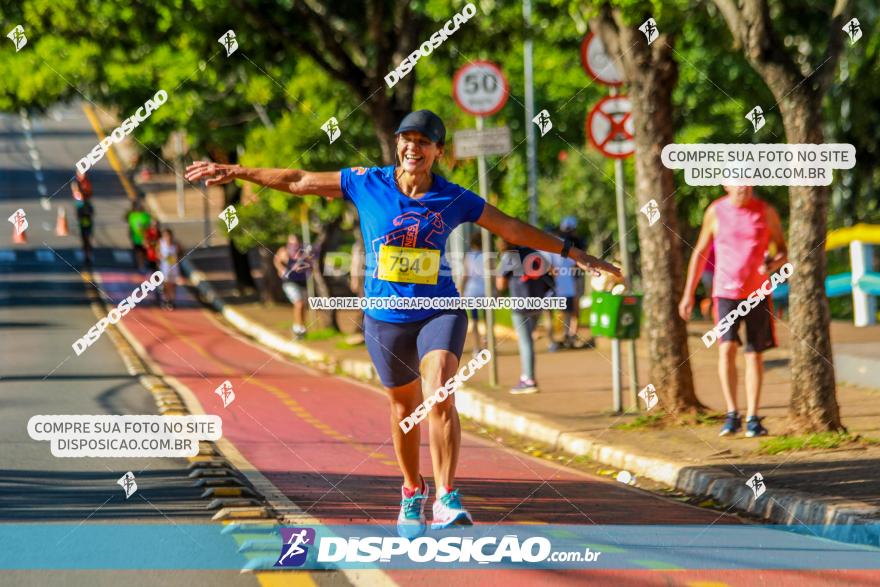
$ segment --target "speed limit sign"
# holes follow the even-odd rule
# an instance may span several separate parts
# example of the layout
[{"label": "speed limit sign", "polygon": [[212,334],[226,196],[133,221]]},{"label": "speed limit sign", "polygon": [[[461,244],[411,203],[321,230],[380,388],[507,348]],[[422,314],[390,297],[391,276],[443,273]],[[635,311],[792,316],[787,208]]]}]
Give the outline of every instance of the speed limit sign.
[{"label": "speed limit sign", "polygon": [[453,79],[453,95],[460,108],[469,114],[476,116],[487,116],[497,113],[506,103],[509,92],[508,82],[499,67],[488,61],[476,61],[468,64],[458,70]]}]

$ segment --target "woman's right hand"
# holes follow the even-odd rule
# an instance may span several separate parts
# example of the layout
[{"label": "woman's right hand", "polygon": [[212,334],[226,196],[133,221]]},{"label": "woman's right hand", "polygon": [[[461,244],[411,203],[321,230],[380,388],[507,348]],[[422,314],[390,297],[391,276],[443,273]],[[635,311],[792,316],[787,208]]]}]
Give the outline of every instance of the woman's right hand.
[{"label": "woman's right hand", "polygon": [[693,296],[688,296],[686,295],[681,298],[678,308],[679,315],[685,322],[689,321],[693,310],[695,301]]},{"label": "woman's right hand", "polygon": [[185,178],[189,181],[194,183],[204,179],[206,186],[220,185],[228,183],[235,179],[235,171],[237,165],[219,164],[208,161],[197,161],[187,166],[185,173]]}]

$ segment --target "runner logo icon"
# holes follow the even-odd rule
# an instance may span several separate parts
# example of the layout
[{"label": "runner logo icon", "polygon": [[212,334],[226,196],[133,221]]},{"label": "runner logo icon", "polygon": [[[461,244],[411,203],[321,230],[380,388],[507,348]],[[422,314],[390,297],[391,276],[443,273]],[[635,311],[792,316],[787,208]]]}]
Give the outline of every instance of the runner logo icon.
[{"label": "runner logo icon", "polygon": [[6,35],[13,43],[17,52],[27,44],[27,39],[25,34],[24,29],[21,25],[17,25]]},{"label": "runner logo icon", "polygon": [[228,57],[237,50],[238,46],[237,40],[235,35],[234,30],[230,29],[222,36],[217,40],[224,48]]},{"label": "runner logo icon", "polygon": [[300,567],[305,563],[308,553],[307,545],[314,545],[315,541],[315,530],[312,528],[280,528],[283,541],[278,561],[273,565],[276,567]]}]

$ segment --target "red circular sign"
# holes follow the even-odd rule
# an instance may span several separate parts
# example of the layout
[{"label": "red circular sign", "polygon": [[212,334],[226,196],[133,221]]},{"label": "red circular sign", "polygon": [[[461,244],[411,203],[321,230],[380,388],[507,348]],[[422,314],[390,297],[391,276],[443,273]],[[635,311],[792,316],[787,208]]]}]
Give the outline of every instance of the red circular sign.
[{"label": "red circular sign", "polygon": [[629,99],[626,95],[617,95],[604,97],[591,110],[586,121],[586,131],[591,143],[595,147],[607,157],[621,159],[631,156],[635,151],[634,134],[634,125],[631,115],[631,105]]},{"label": "red circular sign", "polygon": [[463,111],[475,116],[488,116],[496,113],[502,109],[508,99],[509,91],[508,81],[499,67],[493,63],[486,61],[473,61],[464,66],[457,71],[453,79],[453,95],[456,102]]},{"label": "red circular sign", "polygon": [[581,60],[583,68],[591,78],[603,84],[615,87],[624,84],[623,78],[614,63],[605,51],[600,38],[592,33],[588,33],[582,42],[581,49]]}]

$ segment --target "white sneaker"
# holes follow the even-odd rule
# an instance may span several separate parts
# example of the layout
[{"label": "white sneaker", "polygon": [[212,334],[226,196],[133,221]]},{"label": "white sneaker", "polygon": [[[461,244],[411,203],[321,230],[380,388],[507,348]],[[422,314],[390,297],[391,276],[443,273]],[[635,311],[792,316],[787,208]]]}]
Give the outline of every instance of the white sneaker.
[{"label": "white sneaker", "polygon": [[454,490],[436,499],[433,505],[433,517],[431,529],[441,529],[456,525],[473,525],[473,521],[471,516],[468,511],[463,508],[460,501],[458,490]]},{"label": "white sneaker", "polygon": [[426,481],[422,478],[423,489],[416,491],[412,497],[407,497],[402,487],[401,490],[401,506],[397,523],[397,530],[400,537],[411,539],[416,538],[424,534],[427,528],[426,516],[424,511],[426,501],[429,495],[429,487]]}]

